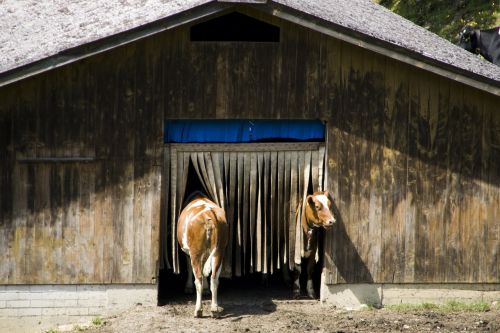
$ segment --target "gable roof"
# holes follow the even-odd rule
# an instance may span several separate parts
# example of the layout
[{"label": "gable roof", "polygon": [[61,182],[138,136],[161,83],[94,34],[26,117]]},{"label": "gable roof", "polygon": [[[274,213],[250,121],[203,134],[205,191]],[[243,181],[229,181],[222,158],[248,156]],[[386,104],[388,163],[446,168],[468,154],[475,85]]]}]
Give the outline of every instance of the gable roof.
[{"label": "gable roof", "polygon": [[500,96],[500,67],[483,60],[438,36],[369,0],[170,0],[74,0],[70,2],[63,0],[40,1],[22,0],[2,0],[0,7],[0,86],[109,49],[227,9],[236,4],[247,3],[274,15],[368,49],[434,72]]}]

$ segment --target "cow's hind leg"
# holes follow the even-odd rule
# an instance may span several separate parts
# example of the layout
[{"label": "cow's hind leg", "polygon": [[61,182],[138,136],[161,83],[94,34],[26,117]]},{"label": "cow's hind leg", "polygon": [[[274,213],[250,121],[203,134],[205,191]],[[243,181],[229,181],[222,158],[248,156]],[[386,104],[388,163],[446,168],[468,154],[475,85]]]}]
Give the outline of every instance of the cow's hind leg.
[{"label": "cow's hind leg", "polygon": [[[189,255],[187,258],[187,277],[185,286],[184,291],[185,294],[191,294],[194,292],[193,277],[191,263]],[[206,277],[204,275],[203,277],[203,295],[208,297],[209,293],[209,285]]]},{"label": "cow's hind leg", "polygon": [[203,282],[203,278],[201,264],[201,263],[198,257],[198,260],[194,259],[192,259],[193,274],[194,274],[196,291],[196,302],[194,316],[200,318],[198,317],[202,317],[202,302]]},{"label": "cow's hind leg", "polygon": [[211,311],[212,317],[218,317],[223,310],[222,308],[218,306],[218,292],[219,276],[221,271],[222,265],[222,254],[217,254],[219,255],[215,255],[211,258],[212,262],[212,269],[210,289],[212,294]]}]

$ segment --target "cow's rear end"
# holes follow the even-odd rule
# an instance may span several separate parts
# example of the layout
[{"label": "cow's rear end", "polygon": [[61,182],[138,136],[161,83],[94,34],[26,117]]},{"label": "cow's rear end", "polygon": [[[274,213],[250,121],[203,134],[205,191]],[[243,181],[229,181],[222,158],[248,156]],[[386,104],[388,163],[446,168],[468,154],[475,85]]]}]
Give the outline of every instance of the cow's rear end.
[{"label": "cow's rear end", "polygon": [[177,239],[182,249],[190,258],[190,262],[195,280],[195,284],[197,297],[196,301],[195,314],[196,317],[202,317],[201,301],[203,288],[203,276],[207,277],[211,272],[211,279],[210,288],[212,296],[212,300],[211,309],[212,315],[217,315],[221,310],[217,302],[217,297],[218,281],[228,240],[228,225],[226,219],[224,210],[208,199],[201,196],[197,196],[187,204],[180,214],[177,227]]}]

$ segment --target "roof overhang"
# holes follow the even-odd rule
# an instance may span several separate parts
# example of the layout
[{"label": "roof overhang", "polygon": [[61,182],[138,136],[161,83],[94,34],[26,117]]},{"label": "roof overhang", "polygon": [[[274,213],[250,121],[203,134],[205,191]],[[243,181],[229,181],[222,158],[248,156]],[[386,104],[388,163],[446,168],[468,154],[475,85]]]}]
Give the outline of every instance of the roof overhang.
[{"label": "roof overhang", "polygon": [[291,8],[265,0],[219,0],[215,2],[210,2],[174,15],[89,43],[70,48],[51,56],[5,72],[0,74],[0,87],[86,58],[186,24],[216,15],[243,5],[248,6],[274,16],[332,37],[422,69],[492,94],[500,96],[500,82],[479,75],[438,61],[421,54],[352,30]]},{"label": "roof overhang", "polygon": [[13,69],[0,74],[0,87],[10,84],[41,73],[96,55],[139,40],[180,26],[195,21],[211,16],[224,11],[234,6],[233,5],[222,3],[211,2],[200,6],[159,20],[89,43],[70,48],[49,57]]},{"label": "roof overhang", "polygon": [[373,37],[362,34],[330,22],[326,22],[313,16],[299,12],[284,6],[274,5],[262,9],[272,15],[335,38],[360,47],[428,71],[436,74],[481,90],[500,96],[500,82],[476,74],[435,60],[397,45],[377,39]]}]

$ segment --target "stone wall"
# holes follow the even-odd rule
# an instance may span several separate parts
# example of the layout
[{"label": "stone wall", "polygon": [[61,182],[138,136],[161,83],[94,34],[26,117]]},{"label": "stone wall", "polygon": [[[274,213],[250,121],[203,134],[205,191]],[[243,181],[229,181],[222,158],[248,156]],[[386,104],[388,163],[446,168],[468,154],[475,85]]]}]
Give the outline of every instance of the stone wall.
[{"label": "stone wall", "polygon": [[119,312],[138,305],[157,305],[157,286],[152,284],[125,284],[121,285],[0,285],[0,332],[35,332],[69,323],[87,323],[96,318]]}]

